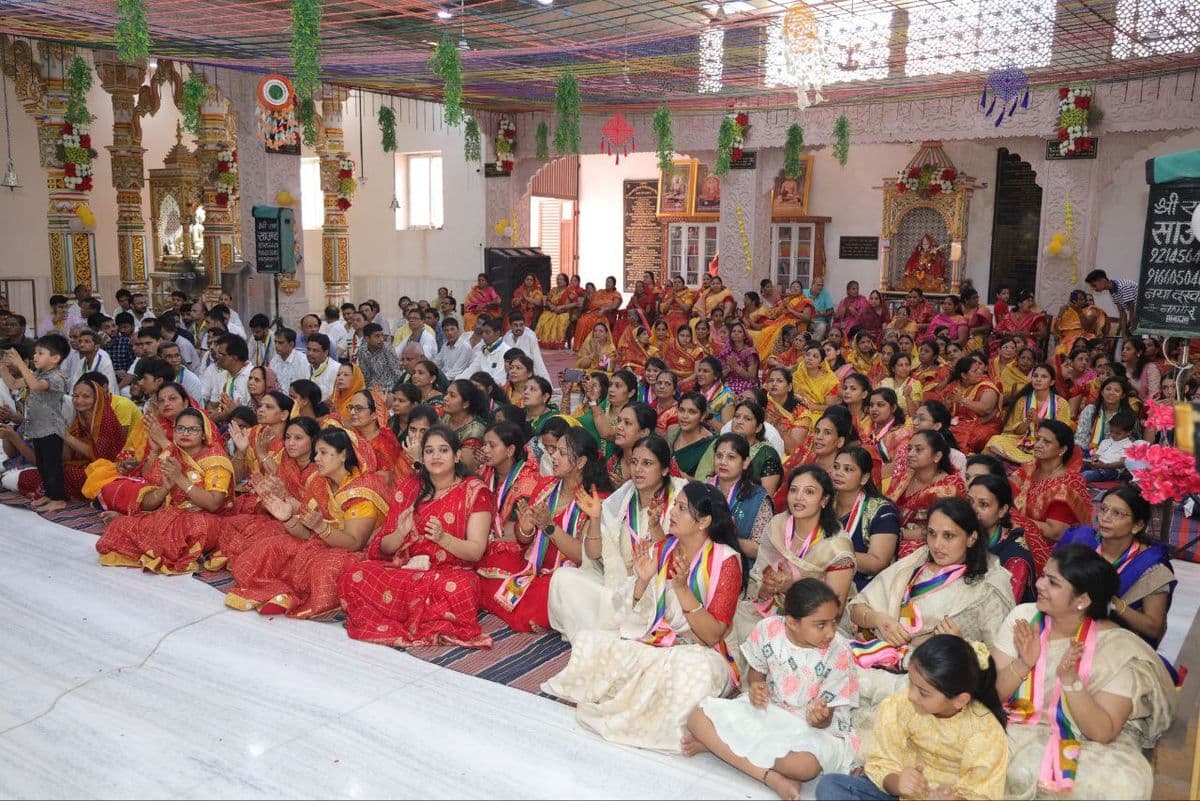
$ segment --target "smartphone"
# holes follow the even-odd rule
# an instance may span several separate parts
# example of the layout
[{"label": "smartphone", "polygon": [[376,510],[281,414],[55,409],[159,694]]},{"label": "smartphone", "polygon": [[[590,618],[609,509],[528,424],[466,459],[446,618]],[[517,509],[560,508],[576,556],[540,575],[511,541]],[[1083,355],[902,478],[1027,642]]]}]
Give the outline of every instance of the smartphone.
[{"label": "smartphone", "polygon": [[575,368],[568,368],[563,370],[562,377],[564,382],[569,383],[579,383],[583,381],[586,376],[585,371]]}]

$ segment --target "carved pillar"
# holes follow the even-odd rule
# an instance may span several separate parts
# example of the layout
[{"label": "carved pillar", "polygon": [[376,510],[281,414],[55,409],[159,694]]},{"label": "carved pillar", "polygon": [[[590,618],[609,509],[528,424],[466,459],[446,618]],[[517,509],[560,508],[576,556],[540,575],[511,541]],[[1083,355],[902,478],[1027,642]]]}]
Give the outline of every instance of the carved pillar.
[{"label": "carved pillar", "polygon": [[132,65],[122,62],[113,51],[95,51],[94,60],[102,87],[112,96],[113,114],[113,145],[107,147],[111,155],[112,181],[117,193],[117,234],[119,275],[122,287],[132,292],[147,292],[147,255],[145,222],[142,216],[142,193],[145,182],[143,155],[146,151],[141,146],[141,128],[136,108],[138,95],[147,70],[143,59]]},{"label": "carved pillar", "polygon": [[222,273],[230,270],[241,251],[239,214],[236,193],[229,196],[222,204],[217,197],[225,192],[215,181],[219,154],[236,148],[236,124],[231,119],[232,112],[228,100],[220,96],[215,86],[209,84],[207,101],[202,105],[200,134],[197,139],[197,157],[199,161],[205,211],[203,259],[207,285],[204,295],[208,303],[217,300],[221,290]]},{"label": "carved pillar", "polygon": [[[743,293],[757,288],[764,261],[756,245],[761,236],[761,227],[769,224],[769,218],[761,218],[757,207],[758,184],[760,168],[749,170],[732,170],[721,179],[721,211],[718,226],[718,240],[720,259],[720,274],[725,285],[740,302]],[[750,263],[746,262],[749,249]]]},{"label": "carved pillar", "polygon": [[[1037,167],[1037,182],[1043,188],[1036,291],[1038,304],[1045,310],[1055,310],[1066,304],[1071,290],[1082,287],[1083,278],[1095,263],[1098,239],[1100,164],[1098,159],[1043,160]],[[1066,222],[1066,202],[1071,202],[1074,242],[1069,241],[1075,252],[1068,248],[1058,255],[1047,253],[1046,246],[1055,233],[1068,234]]]},{"label": "carved pillar", "polygon": [[321,179],[324,196],[324,219],[322,231],[322,261],[327,305],[340,306],[349,297],[349,232],[345,213],[337,205],[338,173],[341,160],[346,158],[342,120],[343,104],[349,94],[347,89],[326,86],[321,97],[323,136],[318,142],[316,149],[320,157]]}]

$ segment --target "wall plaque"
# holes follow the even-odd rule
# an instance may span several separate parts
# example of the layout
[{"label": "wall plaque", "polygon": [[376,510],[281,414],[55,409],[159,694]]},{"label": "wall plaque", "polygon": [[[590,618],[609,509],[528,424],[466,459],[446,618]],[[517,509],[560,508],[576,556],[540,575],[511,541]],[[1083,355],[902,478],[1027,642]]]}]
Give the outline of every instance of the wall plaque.
[{"label": "wall plaque", "polygon": [[662,267],[662,231],[656,212],[658,197],[658,179],[624,180],[623,185],[623,237],[624,291],[633,292],[636,281],[642,279],[647,271],[660,276]]}]

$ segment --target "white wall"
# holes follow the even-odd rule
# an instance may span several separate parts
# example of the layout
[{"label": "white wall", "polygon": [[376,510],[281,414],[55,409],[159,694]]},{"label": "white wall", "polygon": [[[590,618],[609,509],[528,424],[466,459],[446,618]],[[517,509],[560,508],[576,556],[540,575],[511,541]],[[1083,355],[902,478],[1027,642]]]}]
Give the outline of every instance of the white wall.
[{"label": "white wall", "polygon": [[579,188],[578,261],[581,283],[594,282],[597,287],[602,287],[607,276],[616,276],[620,288],[623,270],[623,181],[657,179],[657,155],[652,151],[634,153],[622,157],[619,165],[614,163],[614,157],[605,155],[585,155],[580,158]]}]

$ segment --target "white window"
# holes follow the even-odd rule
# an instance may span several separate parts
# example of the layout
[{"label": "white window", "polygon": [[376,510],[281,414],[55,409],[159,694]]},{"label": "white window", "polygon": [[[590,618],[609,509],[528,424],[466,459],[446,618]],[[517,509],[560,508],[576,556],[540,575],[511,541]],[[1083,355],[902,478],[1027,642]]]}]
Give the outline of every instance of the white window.
[{"label": "white window", "polygon": [[701,277],[707,270],[709,262],[717,255],[717,236],[718,226],[714,223],[671,223],[668,227],[668,277],[681,276],[686,284],[692,286],[698,285]]},{"label": "white window", "polygon": [[320,171],[320,160],[316,157],[303,157],[301,161],[301,192],[302,226],[304,230],[322,229],[324,214],[324,195],[321,188]]},{"label": "white window", "polygon": [[401,207],[396,210],[396,229],[441,229],[444,223],[443,192],[443,163],[441,153],[427,153],[397,154],[396,185],[395,191]]},{"label": "white window", "polygon": [[807,223],[777,223],[772,225],[772,251],[773,279],[779,284],[786,287],[791,281],[800,280],[805,288],[811,287],[814,246],[814,225]]}]

